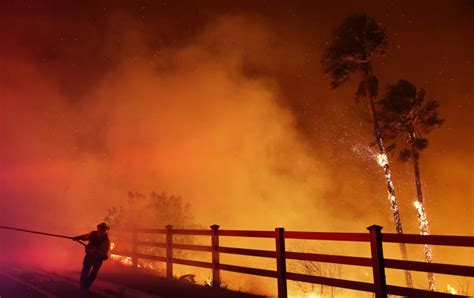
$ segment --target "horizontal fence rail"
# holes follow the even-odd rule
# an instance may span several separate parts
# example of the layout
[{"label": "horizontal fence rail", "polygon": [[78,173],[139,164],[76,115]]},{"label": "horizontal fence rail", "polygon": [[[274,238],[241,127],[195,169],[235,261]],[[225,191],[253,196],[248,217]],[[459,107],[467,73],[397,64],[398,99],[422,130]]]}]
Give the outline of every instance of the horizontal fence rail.
[{"label": "horizontal fence rail", "polygon": [[227,271],[241,273],[259,276],[277,278],[277,271],[262,269],[246,267],[232,265],[226,264],[220,264],[219,268],[222,270]]},{"label": "horizontal fence rail", "polygon": [[271,258],[276,258],[276,252],[272,251],[263,250],[251,249],[238,248],[224,247],[219,247],[218,249],[219,253],[250,256],[262,257]]},{"label": "horizontal fence rail", "polygon": [[340,233],[318,232],[297,232],[285,231],[284,235],[286,239],[292,239],[315,240],[320,240],[343,241],[367,242],[370,241],[369,234],[359,233]]},{"label": "horizontal fence rail", "polygon": [[271,231],[254,231],[234,230],[219,230],[219,236],[227,236],[242,237],[246,237],[267,238],[274,238],[275,236],[275,232]]},{"label": "horizontal fence rail", "polygon": [[427,235],[405,234],[401,234],[385,233],[382,237],[384,242],[406,243],[409,244],[427,244],[434,245],[451,246],[474,247],[474,237],[466,236],[456,236],[434,235]]},{"label": "horizontal fence rail", "polygon": [[321,254],[310,253],[292,252],[286,252],[286,259],[290,259],[306,261],[322,262],[349,265],[363,266],[372,267],[372,259],[370,258],[357,257],[345,256],[341,256]]},{"label": "horizontal fence rail", "polygon": [[[273,231],[239,230],[220,230],[218,225],[213,225],[210,230],[173,229],[170,225],[164,229],[134,228],[128,231],[132,233],[132,251],[122,251],[114,249],[112,254],[128,258],[133,266],[137,269],[139,259],[157,261],[166,263],[167,278],[173,278],[173,264],[212,269],[212,287],[221,287],[220,271],[225,271],[267,277],[277,279],[279,298],[287,296],[287,280],[317,284],[354,290],[375,293],[375,297],[387,297],[387,294],[416,297],[468,297],[444,293],[385,284],[385,268],[436,273],[469,277],[474,277],[474,267],[472,266],[389,259],[384,258],[382,244],[390,243],[427,244],[435,245],[461,247],[474,247],[474,237],[464,236],[449,236],[382,233],[382,226],[372,226],[368,228],[369,233],[338,233],[316,232],[286,231],[282,228],[277,228]],[[287,260],[318,262],[367,267],[371,267],[373,271],[373,283],[310,275],[286,271]],[[285,239],[337,241],[354,242],[364,242],[371,246],[371,257],[359,257],[334,255],[289,251],[285,251]],[[265,250],[219,246],[219,237],[248,237],[270,239],[275,239],[275,250]],[[220,263],[220,254],[248,256],[274,259],[276,263],[276,270],[261,269]],[[173,243],[173,235],[206,236],[211,237],[210,246],[180,243]],[[211,261],[207,262],[178,258],[174,256],[174,250],[181,250],[211,253]],[[166,256],[161,256],[139,253],[139,247],[161,248]],[[150,234],[163,235],[164,242],[139,240],[138,234]]]},{"label": "horizontal fence rail", "polygon": [[202,236],[209,236],[211,235],[211,231],[207,230],[187,230],[183,229],[179,230],[177,229],[173,229],[173,234],[187,235]]},{"label": "horizontal fence rail", "polygon": [[431,263],[411,261],[406,261],[389,259],[385,259],[385,267],[388,268],[409,270],[418,271],[437,273],[441,274],[456,275],[464,276],[469,277],[474,277],[474,267],[470,266],[456,265],[447,264]]},{"label": "horizontal fence rail", "polygon": [[197,245],[183,244],[172,244],[172,248],[177,249],[185,250],[198,251],[212,252],[212,247],[210,246]]}]

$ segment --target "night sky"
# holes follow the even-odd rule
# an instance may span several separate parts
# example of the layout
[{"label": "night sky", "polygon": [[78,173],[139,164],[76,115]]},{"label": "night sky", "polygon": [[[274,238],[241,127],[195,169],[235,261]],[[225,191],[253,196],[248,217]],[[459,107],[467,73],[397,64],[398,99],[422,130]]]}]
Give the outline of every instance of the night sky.
[{"label": "night sky", "polygon": [[[433,234],[474,235],[473,149],[474,43],[474,0],[439,1],[7,1],[0,3],[0,103],[0,219],[5,224],[73,231],[93,226],[103,218],[107,209],[126,200],[128,191],[164,191],[180,195],[192,204],[196,220],[206,226],[216,223],[229,228],[266,229],[282,226],[292,230],[345,231],[363,232],[370,224],[381,224],[388,231],[394,231],[383,177],[369,145],[373,140],[369,115],[364,102],[357,104],[353,98],[359,78],[355,77],[336,90],[331,90],[320,64],[322,52],[336,27],[350,14],[364,11],[384,26],[390,38],[387,56],[375,59],[374,70],[382,90],[400,79],[407,79],[427,91],[427,98],[440,100],[440,115],[447,123],[427,136],[431,146],[421,154],[421,168],[427,211]],[[393,157],[391,161],[403,221],[407,232],[417,233],[416,213],[412,205],[416,195],[411,166]]]}]

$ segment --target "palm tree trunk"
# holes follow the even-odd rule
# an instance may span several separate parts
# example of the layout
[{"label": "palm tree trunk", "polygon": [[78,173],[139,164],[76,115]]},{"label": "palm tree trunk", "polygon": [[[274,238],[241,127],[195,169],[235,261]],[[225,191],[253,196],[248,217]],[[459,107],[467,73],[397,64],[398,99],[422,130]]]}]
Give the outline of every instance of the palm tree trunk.
[{"label": "palm tree trunk", "polygon": [[[378,120],[375,109],[375,97],[372,93],[369,84],[369,79],[372,75],[372,70],[370,65],[365,73],[366,79],[366,97],[368,102],[370,114],[371,115],[376,142],[379,152],[379,164],[383,167],[385,179],[387,184],[388,196],[391,206],[391,210],[394,218],[394,222],[397,233],[403,234],[403,229],[399,210],[397,201],[390,167],[383,141],[382,132],[379,126]],[[408,260],[408,255],[406,245],[405,243],[400,243],[400,251],[403,260]],[[407,287],[413,287],[413,283],[411,273],[409,270],[405,270],[405,276]]]},{"label": "palm tree trunk", "polygon": [[[417,198],[417,202],[415,202],[415,207],[417,211],[417,215],[419,224],[419,230],[421,235],[429,235],[429,225],[425,211],[423,203],[424,201],[421,184],[421,176],[419,168],[419,153],[414,143],[415,137],[414,133],[409,135],[409,140],[412,145],[412,156],[414,171],[416,188]],[[432,263],[433,258],[432,253],[432,249],[430,245],[424,244],[423,248],[425,261],[428,263]],[[432,291],[436,291],[434,273],[428,272],[428,279],[429,289]]]}]

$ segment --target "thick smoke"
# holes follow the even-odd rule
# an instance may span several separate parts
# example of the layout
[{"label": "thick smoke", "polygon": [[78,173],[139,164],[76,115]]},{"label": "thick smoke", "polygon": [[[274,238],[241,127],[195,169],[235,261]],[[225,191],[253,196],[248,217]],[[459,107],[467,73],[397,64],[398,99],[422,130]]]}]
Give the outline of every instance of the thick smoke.
[{"label": "thick smoke", "polygon": [[[231,18],[217,21],[204,29],[184,45],[152,52],[144,43],[138,32],[128,29],[118,50],[124,53],[140,53],[140,57],[123,54],[113,71],[105,75],[76,102],[68,101],[57,82],[43,75],[41,67],[34,63],[24,62],[27,57],[21,56],[4,63],[2,86],[2,180],[2,223],[71,234],[86,231],[102,219],[108,208],[125,202],[128,191],[150,192],[154,190],[178,194],[191,203],[196,217],[204,225],[217,223],[225,227],[242,228],[273,228],[277,226],[303,227],[310,218],[329,218],[321,196],[329,185],[328,172],[325,165],[313,158],[308,145],[298,131],[292,113],[282,106],[278,87],[273,80],[248,76],[243,71],[245,47],[254,48],[254,43],[269,37],[270,32],[259,22],[247,22],[241,18]],[[57,243],[59,252],[64,245]]]},{"label": "thick smoke", "polygon": [[[277,22],[264,13],[215,16],[191,29],[161,27],[166,20],[157,21],[151,29],[136,16],[114,10],[96,23],[87,21],[88,13],[68,18],[37,7],[33,11],[2,16],[0,23],[6,32],[0,47],[0,217],[3,224],[72,235],[89,231],[105,217],[108,208],[123,204],[129,191],[145,193],[166,191],[181,196],[192,205],[196,221],[204,226],[216,223],[225,228],[250,229],[272,229],[278,225],[293,230],[339,230],[363,232],[365,227],[375,223],[385,226],[384,231],[393,231],[384,185],[367,147],[372,138],[363,105],[357,106],[352,99],[354,84],[349,84],[336,92],[330,92],[319,68],[320,46],[345,13],[329,20],[324,10],[314,12],[318,20],[303,14],[300,20],[288,16]],[[412,58],[435,54],[418,52],[416,30],[409,30],[408,20],[398,18],[374,8],[374,14],[388,25],[391,32],[406,31],[393,35],[391,56],[375,67],[382,85],[401,78],[412,79],[440,99],[442,116],[447,118],[446,127],[433,134],[431,147],[422,158],[422,172],[426,171],[427,207],[434,234],[472,234],[472,206],[460,210],[455,206],[473,199],[472,178],[472,130],[471,77],[465,63],[473,63],[467,31],[459,30],[454,36],[442,30],[434,32],[442,41],[429,41],[433,46],[462,59],[443,66],[440,74],[430,59],[419,61]],[[70,261],[77,266],[81,248],[74,243],[0,231],[0,250],[14,252],[21,258],[50,264],[53,258],[60,266]],[[396,164],[395,177],[406,231],[417,233],[416,216],[412,207],[414,195],[410,169]],[[458,94],[459,106],[452,105],[452,94]],[[458,42],[468,43],[464,50],[454,46]],[[451,80],[451,73],[459,73],[455,80]],[[419,28],[431,23],[420,21]]]}]

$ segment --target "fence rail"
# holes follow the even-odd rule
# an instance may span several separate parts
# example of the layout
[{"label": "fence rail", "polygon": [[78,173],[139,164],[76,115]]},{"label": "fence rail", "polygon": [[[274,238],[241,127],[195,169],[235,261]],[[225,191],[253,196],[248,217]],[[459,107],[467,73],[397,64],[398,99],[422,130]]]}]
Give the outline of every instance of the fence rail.
[{"label": "fence rail", "polygon": [[[385,268],[419,271],[470,277],[474,277],[474,267],[470,266],[387,259],[383,255],[383,243],[396,243],[425,244],[462,247],[474,247],[474,237],[462,236],[423,235],[381,233],[382,227],[376,225],[368,227],[369,233],[337,233],[286,231],[282,228],[277,228],[273,231],[225,230],[220,230],[218,225],[213,225],[210,230],[173,229],[172,225],[163,229],[135,228],[131,230],[132,236],[132,252],[113,250],[113,254],[131,257],[133,267],[138,267],[138,259],[166,262],[167,278],[173,278],[173,264],[177,264],[212,269],[212,286],[221,287],[220,271],[226,271],[273,278],[277,278],[278,292],[278,298],[287,297],[287,280],[311,283],[374,293],[376,297],[387,297],[388,294],[417,297],[468,297],[464,296],[391,285],[386,285]],[[372,267],[373,275],[373,283],[287,272],[286,267],[287,260],[309,261],[368,267]],[[285,246],[285,239],[323,240],[336,241],[363,242],[370,244],[371,252],[371,257],[357,257],[286,251]],[[238,237],[271,238],[275,239],[275,250],[265,250],[219,246],[219,237]],[[275,259],[277,270],[271,270],[239,266],[220,263],[220,254],[240,255]],[[174,250],[184,250],[206,252],[211,253],[211,262],[207,262],[183,259],[174,257]],[[173,243],[173,235],[211,236],[211,246],[179,243]],[[138,253],[140,246],[164,248],[167,256],[158,256]],[[161,234],[165,236],[166,242],[144,241],[138,240],[138,233]]]}]

